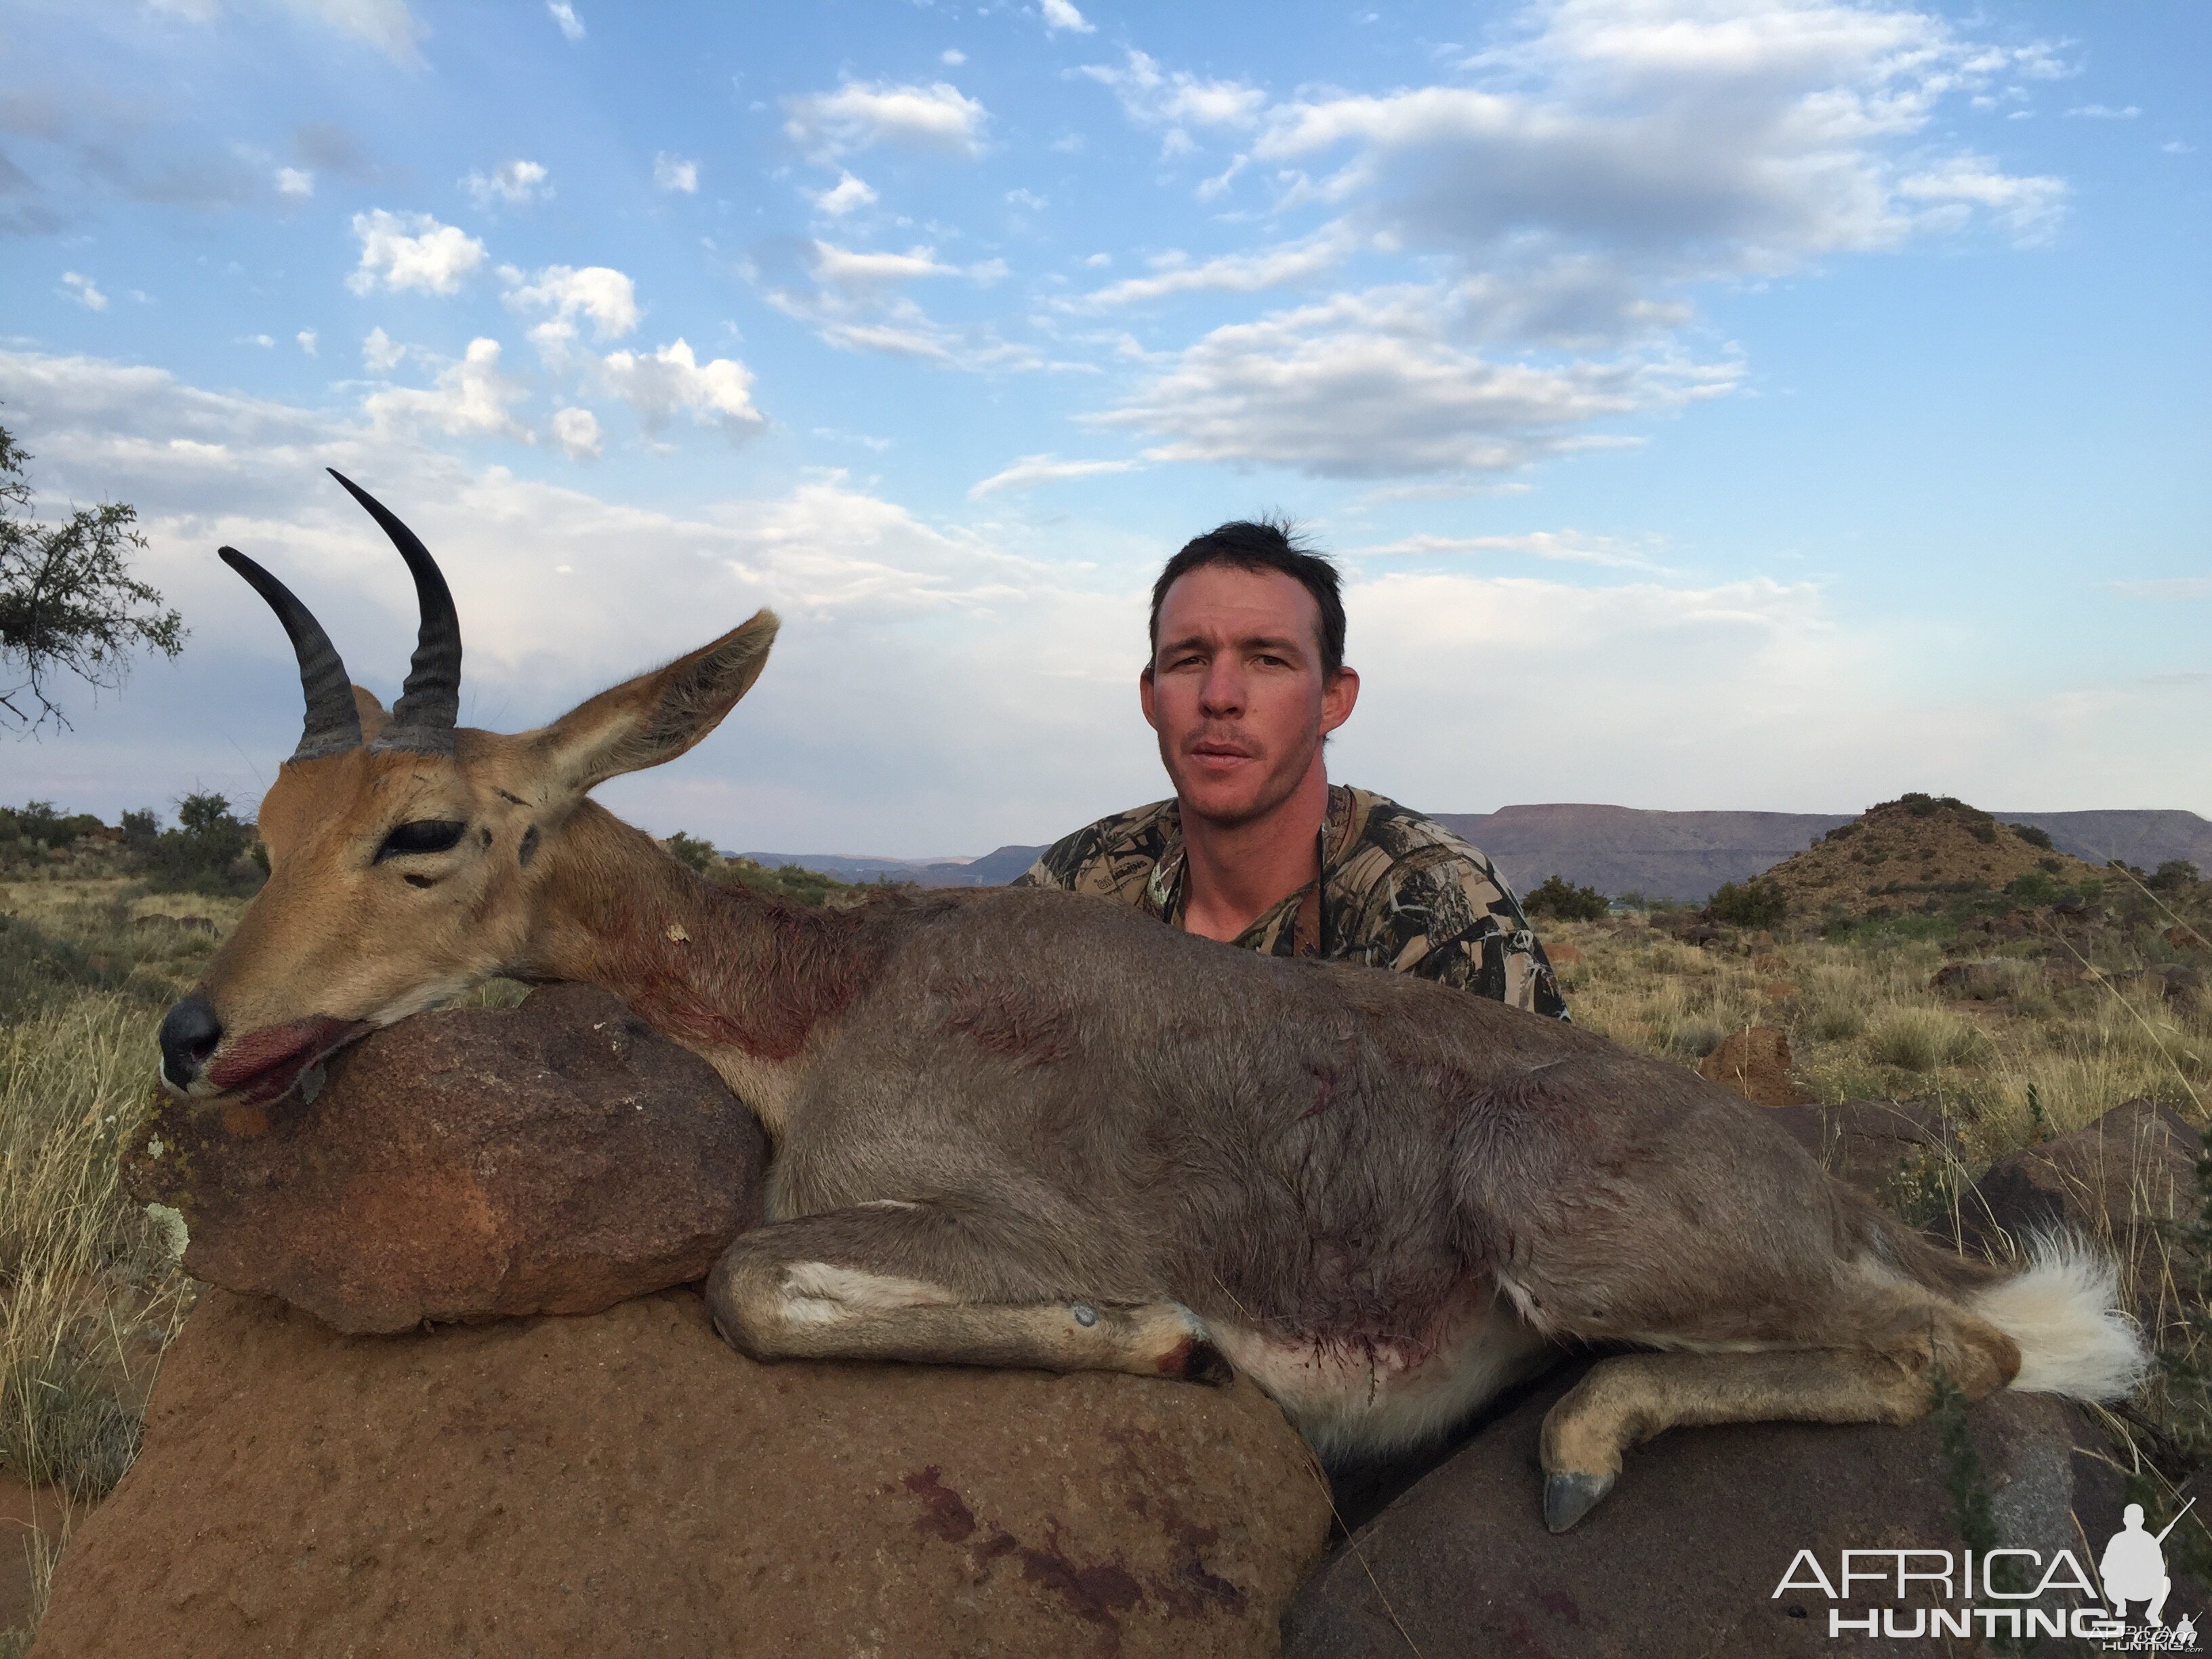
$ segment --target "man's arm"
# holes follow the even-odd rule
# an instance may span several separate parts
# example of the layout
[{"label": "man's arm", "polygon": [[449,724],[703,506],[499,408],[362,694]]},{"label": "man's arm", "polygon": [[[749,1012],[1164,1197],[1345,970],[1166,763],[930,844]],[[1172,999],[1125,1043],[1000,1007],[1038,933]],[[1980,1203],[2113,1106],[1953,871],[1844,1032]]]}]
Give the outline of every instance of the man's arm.
[{"label": "man's arm", "polygon": [[1513,895],[1482,855],[1455,841],[1426,844],[1400,856],[1353,907],[1356,937],[1345,941],[1345,956],[1444,983],[1546,1017],[1565,1018],[1569,1016],[1553,969]]}]

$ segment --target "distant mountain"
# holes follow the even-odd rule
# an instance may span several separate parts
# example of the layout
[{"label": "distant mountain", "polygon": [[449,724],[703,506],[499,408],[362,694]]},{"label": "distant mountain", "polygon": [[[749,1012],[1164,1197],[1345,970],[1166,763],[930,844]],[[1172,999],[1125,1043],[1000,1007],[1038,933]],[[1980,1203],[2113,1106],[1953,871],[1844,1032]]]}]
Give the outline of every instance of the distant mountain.
[{"label": "distant mountain", "polygon": [[1008,884],[1026,871],[1044,848],[1009,844],[972,860],[933,861],[847,855],[750,852],[741,854],[772,869],[793,863],[848,882],[910,881],[925,887],[993,886]]},{"label": "distant mountain", "polygon": [[[1489,814],[1436,814],[1437,818],[1492,858],[1516,891],[1524,893],[1551,873],[1614,896],[1630,891],[1700,903],[1724,882],[1747,880],[1798,853],[1856,814],[1650,811],[1594,804],[1514,805]],[[1995,811],[1996,818],[2044,828],[2059,850],[2098,864],[2116,857],[2148,871],[2172,859],[2185,859],[2212,876],[2212,821],[2185,810],[2124,810],[2057,812]],[[1022,874],[1043,848],[1010,844],[970,861],[927,861],[828,854],[755,853],[745,854],[772,867],[792,862],[849,881],[913,881],[925,886],[999,885]]]},{"label": "distant mountain", "polygon": [[1601,805],[1548,804],[1511,805],[1488,815],[1437,814],[1437,819],[1489,856],[1516,892],[1524,894],[1551,873],[1612,896],[1631,892],[1700,902],[1725,882],[1746,880],[1792,855],[1856,815],[1733,811],[1658,811]]}]

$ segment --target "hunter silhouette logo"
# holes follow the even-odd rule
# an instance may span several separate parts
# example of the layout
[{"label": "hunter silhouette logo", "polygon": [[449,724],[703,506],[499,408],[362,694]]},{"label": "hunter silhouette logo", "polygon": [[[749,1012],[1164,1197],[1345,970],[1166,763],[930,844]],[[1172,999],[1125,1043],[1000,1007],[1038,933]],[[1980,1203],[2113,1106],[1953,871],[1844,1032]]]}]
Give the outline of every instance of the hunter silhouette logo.
[{"label": "hunter silhouette logo", "polygon": [[[2100,1578],[2117,1618],[2125,1620],[2130,1602],[2143,1602],[2142,1616],[2148,1627],[2163,1629],[2161,1613],[2172,1585],[2163,1558],[2162,1543],[2197,1500],[2193,1497],[2157,1535],[2145,1531],[2143,1506],[2131,1503],[2124,1510],[2124,1528],[2109,1540],[2100,1562]],[[2195,1649],[2197,1634],[2192,1619],[2185,1615],[2160,1647],[2167,1650]]]}]

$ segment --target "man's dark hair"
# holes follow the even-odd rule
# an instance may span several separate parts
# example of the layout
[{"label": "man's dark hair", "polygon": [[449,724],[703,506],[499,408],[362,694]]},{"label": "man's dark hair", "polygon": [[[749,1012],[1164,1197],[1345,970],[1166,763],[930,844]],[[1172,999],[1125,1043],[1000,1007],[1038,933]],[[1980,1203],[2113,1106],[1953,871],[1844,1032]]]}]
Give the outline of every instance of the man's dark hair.
[{"label": "man's dark hair", "polygon": [[1180,577],[1206,567],[1222,566],[1249,570],[1273,570],[1291,577],[1311,592],[1319,608],[1322,665],[1325,679],[1335,676],[1343,667],[1346,623],[1337,568],[1328,557],[1297,546],[1291,526],[1269,520],[1229,522],[1188,542],[1165,566],[1152,589],[1149,631],[1152,652],[1157,654],[1161,609],[1168,591]]}]

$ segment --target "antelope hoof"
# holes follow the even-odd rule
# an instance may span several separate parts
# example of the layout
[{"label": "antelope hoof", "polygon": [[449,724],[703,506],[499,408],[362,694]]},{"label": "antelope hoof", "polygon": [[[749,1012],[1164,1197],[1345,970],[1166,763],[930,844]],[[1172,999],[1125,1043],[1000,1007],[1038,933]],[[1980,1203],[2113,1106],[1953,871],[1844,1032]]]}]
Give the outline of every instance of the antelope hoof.
[{"label": "antelope hoof", "polygon": [[1613,1474],[1592,1474],[1554,1471],[1547,1475],[1543,1500],[1544,1518],[1548,1529],[1554,1534],[1562,1533],[1574,1525],[1607,1493],[1618,1477]]}]

